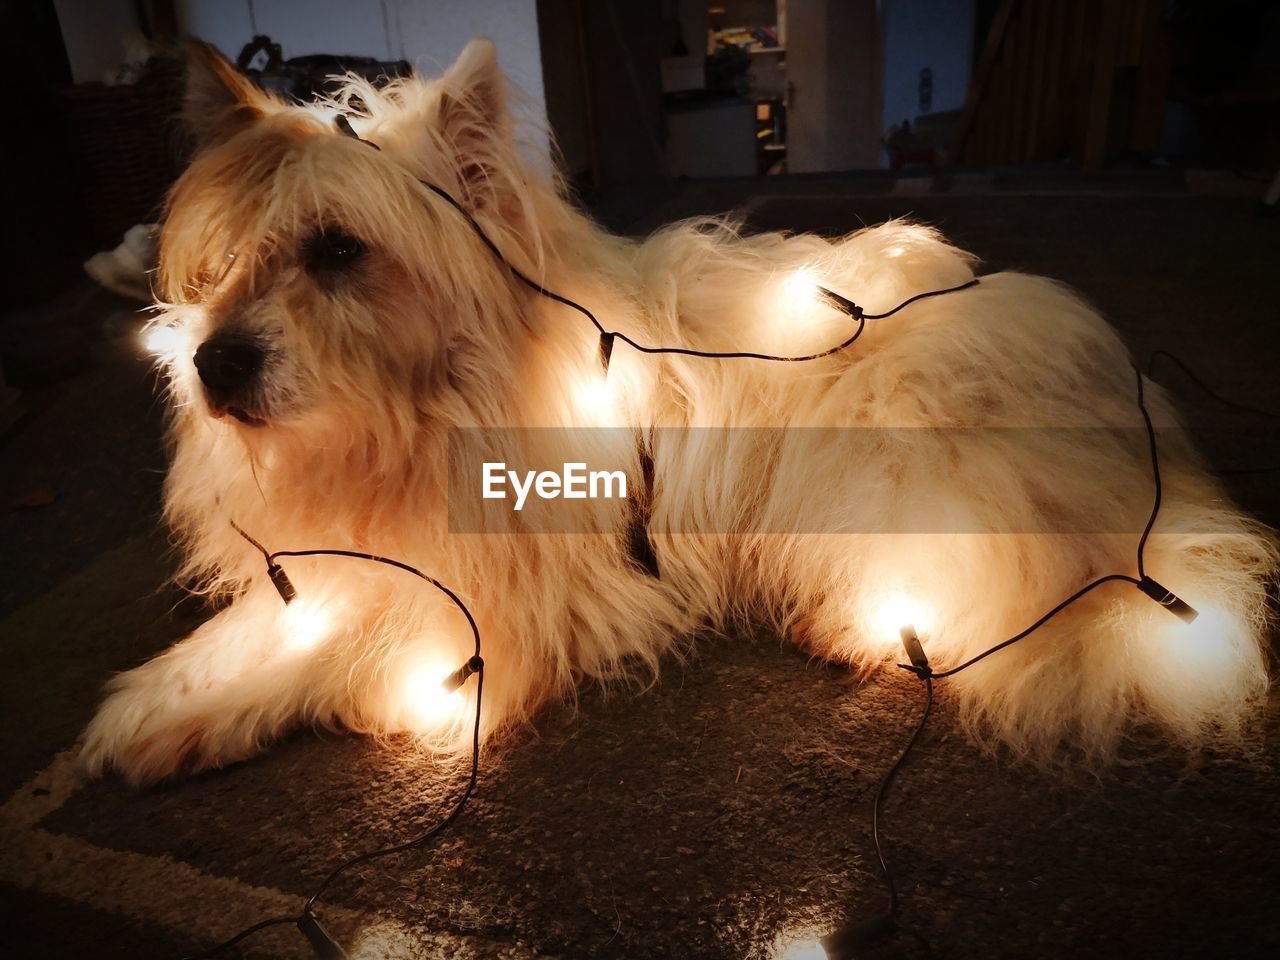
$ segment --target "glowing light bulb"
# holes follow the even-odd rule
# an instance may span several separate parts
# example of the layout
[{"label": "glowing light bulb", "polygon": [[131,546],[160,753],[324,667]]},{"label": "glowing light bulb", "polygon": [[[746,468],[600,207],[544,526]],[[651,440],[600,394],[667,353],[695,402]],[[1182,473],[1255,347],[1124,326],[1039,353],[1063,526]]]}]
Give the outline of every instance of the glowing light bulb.
[{"label": "glowing light bulb", "polygon": [[333,620],[330,610],[321,605],[299,601],[286,606],[281,615],[281,622],[284,649],[291,651],[300,651],[313,648],[331,632]]},{"label": "glowing light bulb", "polygon": [[146,328],[141,332],[142,343],[145,349],[150,353],[161,356],[170,356],[177,353],[185,340],[183,333],[175,326],[171,324],[157,324]]},{"label": "glowing light bulb", "polygon": [[781,953],[775,954],[773,960],[828,960],[828,953],[819,941],[815,939],[795,942],[784,949]]},{"label": "glowing light bulb", "polygon": [[817,297],[819,285],[819,279],[816,273],[812,268],[805,266],[797,269],[788,275],[783,282],[784,294],[789,300],[802,305],[811,305]]},{"label": "glowing light bulb", "polygon": [[615,413],[616,395],[613,385],[605,374],[591,371],[578,383],[574,391],[574,401],[580,414],[591,421],[610,420]]},{"label": "glowing light bulb", "polygon": [[[769,311],[769,316],[783,319],[783,329],[793,336],[797,331],[815,337],[835,328],[831,325],[836,322],[832,310],[837,311],[849,319],[859,320],[863,312],[857,304],[823,285],[821,275],[812,267],[802,266],[788,274],[778,286],[774,302]],[[793,349],[795,343],[789,341]],[[816,340],[811,346],[817,346]]]},{"label": "glowing light bulb", "polygon": [[1237,665],[1239,651],[1235,642],[1241,633],[1240,626],[1229,616],[1219,609],[1210,607],[1201,610],[1193,620],[1168,620],[1160,625],[1160,645],[1167,668],[1185,673],[1185,678],[1216,687],[1221,682],[1229,682]]},{"label": "glowing light bulb", "polygon": [[449,725],[458,715],[464,699],[456,687],[452,690],[447,689],[446,682],[455,672],[450,666],[442,662],[420,664],[409,671],[404,680],[403,693],[408,713],[413,723],[423,729],[437,729]]},{"label": "glowing light bulb", "polygon": [[1148,576],[1144,576],[1138,583],[1138,588],[1172,614],[1187,624],[1193,623],[1198,617],[1198,611],[1175,594],[1166,587]]},{"label": "glowing light bulb", "polygon": [[898,649],[902,642],[902,627],[913,627],[918,634],[927,635],[934,623],[934,613],[926,603],[902,591],[893,590],[883,593],[872,605],[871,623],[872,639],[888,648]]}]

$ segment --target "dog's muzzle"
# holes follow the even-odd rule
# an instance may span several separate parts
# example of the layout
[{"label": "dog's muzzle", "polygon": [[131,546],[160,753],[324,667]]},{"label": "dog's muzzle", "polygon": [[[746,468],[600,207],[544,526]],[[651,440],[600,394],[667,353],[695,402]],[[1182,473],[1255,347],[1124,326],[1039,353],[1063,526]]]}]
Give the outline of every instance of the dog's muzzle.
[{"label": "dog's muzzle", "polygon": [[266,353],[257,341],[245,334],[220,332],[207,339],[194,353],[194,364],[205,389],[210,411],[216,417],[230,415],[245,424],[259,426],[265,424],[265,420],[253,412],[255,397],[259,395],[260,380],[266,363]]}]

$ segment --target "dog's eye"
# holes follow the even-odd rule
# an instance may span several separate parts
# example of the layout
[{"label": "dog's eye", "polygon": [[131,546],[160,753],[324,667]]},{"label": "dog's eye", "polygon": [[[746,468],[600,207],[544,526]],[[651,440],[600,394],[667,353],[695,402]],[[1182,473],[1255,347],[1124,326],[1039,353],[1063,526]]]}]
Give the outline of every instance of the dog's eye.
[{"label": "dog's eye", "polygon": [[357,238],[337,227],[330,226],[318,230],[305,242],[303,250],[303,264],[308,272],[314,274],[331,274],[348,269],[363,257],[366,251],[364,244]]}]

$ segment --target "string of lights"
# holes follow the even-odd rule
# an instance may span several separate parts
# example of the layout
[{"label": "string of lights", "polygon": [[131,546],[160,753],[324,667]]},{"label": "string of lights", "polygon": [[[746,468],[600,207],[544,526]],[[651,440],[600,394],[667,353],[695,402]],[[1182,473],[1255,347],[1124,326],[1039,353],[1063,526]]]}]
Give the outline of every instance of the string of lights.
[{"label": "string of lights", "polygon": [[[1198,616],[1195,609],[1145,573],[1145,548],[1161,507],[1162,491],[1156,432],[1145,403],[1142,373],[1136,369],[1138,405],[1147,430],[1153,474],[1154,504],[1137,546],[1137,577],[1118,573],[1097,578],[1072,594],[1022,631],[949,670],[933,672],[914,625],[904,624],[900,635],[910,664],[897,664],[923,681],[924,705],[919,720],[905,746],[879,782],[872,808],[872,836],[889,898],[888,911],[871,922],[842,928],[818,941],[827,960],[844,960],[870,941],[891,935],[898,929],[899,895],[880,834],[880,811],[894,779],[923,735],[933,706],[933,681],[946,679],[1023,640],[1077,601],[1105,584],[1121,581],[1132,585],[1186,623]],[[263,929],[283,924],[295,924],[322,960],[345,960],[347,954],[322,928],[314,909],[320,897],[344,871],[370,860],[422,848],[446,829],[461,815],[478,782],[484,669],[479,628],[468,607],[454,591],[436,579],[399,560],[363,552],[336,549],[270,551],[232,521],[233,528],[263,556],[271,582],[285,605],[294,601],[298,593],[279,561],[283,558],[334,556],[383,564],[413,574],[439,590],[466,618],[474,639],[474,655],[442,682],[446,691],[456,691],[474,674],[477,680],[470,772],[466,787],[451,811],[422,835],[405,842],[365,852],[341,862],[324,878],[297,916],[269,918],[243,930],[225,942],[186,960],[203,960],[223,952]],[[511,264],[471,214],[447,192],[426,180],[418,181],[462,215],[475,234],[516,279],[537,294],[575,310],[590,321],[600,337],[600,359],[607,375],[614,344],[619,340],[644,354],[672,354],[711,359],[750,359],[781,362],[800,362],[824,358],[851,346],[861,335],[868,320],[886,319],[919,300],[967,290],[979,283],[977,277],[957,286],[916,294],[884,313],[870,314],[855,302],[819,285],[820,297],[858,323],[852,335],[843,342],[821,352],[799,356],[784,356],[742,351],[722,352],[642,344],[622,332],[607,329],[589,309],[533,280]],[[358,139],[345,117],[339,116],[335,124],[342,133]]]},{"label": "string of lights", "polygon": [[[443,200],[458,213],[474,234],[501,264],[521,283],[541,296],[570,308],[586,318],[600,336],[599,354],[604,371],[607,375],[615,343],[621,341],[639,352],[651,355],[669,354],[708,359],[749,359],[777,362],[807,362],[831,356],[847,348],[859,339],[865,328],[866,321],[886,319],[918,301],[970,289],[981,282],[977,277],[952,287],[917,293],[883,313],[868,313],[857,303],[821,285],[816,285],[817,293],[827,304],[844,313],[857,323],[854,333],[845,340],[827,349],[811,354],[789,356],[747,351],[709,351],[684,347],[644,345],[623,332],[607,329],[591,310],[579,303],[540,284],[511,263],[469,210],[450,193],[433,182],[416,177],[418,183]],[[346,116],[339,114],[335,118],[335,128],[343,135],[380,150],[376,144],[358,136]]]},{"label": "string of lights", "polygon": [[478,783],[483,692],[485,671],[479,627],[467,604],[450,588],[435,578],[399,560],[368,553],[338,549],[287,550],[271,552],[233,520],[231,525],[239,535],[263,555],[271,583],[286,606],[297,600],[298,592],[279,562],[281,558],[294,558],[327,556],[360,560],[386,565],[412,574],[440,591],[465,618],[473,638],[473,654],[467,661],[440,682],[445,693],[455,693],[473,674],[477,678],[469,773],[463,792],[448,813],[425,832],[407,841],[364,852],[339,863],[324,878],[307,899],[300,914],[267,919],[244,929],[225,941],[199,954],[188,956],[183,960],[205,960],[222,953],[263,929],[286,924],[296,925],[321,960],[347,960],[347,953],[325,930],[315,912],[316,905],[322,895],[341,874],[358,865],[368,861],[411,851],[425,846],[450,826],[461,814]]},{"label": "string of lights", "polygon": [[889,902],[885,912],[871,921],[843,927],[822,938],[816,945],[826,960],[850,960],[869,943],[891,936],[898,930],[899,897],[893,872],[883,851],[880,829],[880,810],[892,782],[920,739],[929,719],[934,697],[933,681],[948,679],[1027,638],[1067,608],[1106,583],[1121,582],[1131,584],[1186,623],[1193,622],[1198,615],[1195,609],[1146,574],[1145,550],[1162,505],[1163,491],[1156,431],[1146,405],[1143,375],[1135,365],[1137,405],[1142,415],[1148,441],[1153,481],[1153,504],[1136,549],[1137,577],[1119,573],[1107,574],[1093,580],[1056,605],[1025,629],[954,667],[941,671],[933,671],[913,623],[901,625],[901,638],[909,663],[897,663],[898,667],[917,676],[924,685],[924,704],[920,719],[903,749],[881,779],[874,798],[871,818],[872,836]]},{"label": "string of lights", "polygon": [[846,349],[859,339],[865,329],[866,321],[886,319],[920,300],[963,291],[979,284],[979,277],[951,287],[917,293],[883,313],[868,313],[859,304],[821,285],[817,285],[817,292],[827,304],[846,314],[857,323],[854,333],[842,342],[818,352],[804,355],[776,355],[747,351],[710,351],[691,348],[642,344],[623,332],[607,329],[591,310],[567,297],[548,289],[521,271],[506,258],[470,212],[445,190],[427,180],[418,180],[422,185],[443,199],[458,212],[474,233],[517,280],[541,296],[571,308],[586,318],[596,329],[600,337],[599,353],[604,370],[607,374],[615,342],[621,341],[639,352],[651,355],[669,354],[708,359],[749,359],[777,362],[807,362],[831,356]]},{"label": "string of lights", "polygon": [[[232,520],[235,531],[264,556],[269,580],[286,606],[295,600],[298,592],[279,561],[283,558],[330,556],[357,559],[387,565],[418,576],[441,592],[463,613],[474,636],[475,655],[441,683],[447,693],[459,689],[473,673],[478,677],[470,775],[465,790],[452,810],[428,831],[413,840],[360,854],[336,866],[307,900],[300,915],[267,919],[241,931],[225,942],[185,960],[203,960],[221,953],[261,930],[284,924],[296,925],[322,960],[341,960],[347,955],[322,927],[313,909],[326,888],[344,871],[369,860],[421,848],[446,829],[460,815],[478,782],[479,746],[484,669],[478,625],[467,606],[455,592],[436,579],[397,559],[367,553],[338,549],[271,551]],[[675,354],[708,359],[751,359],[780,362],[801,362],[825,358],[849,347],[860,337],[868,320],[887,319],[917,301],[971,288],[980,282],[977,278],[949,288],[919,293],[880,314],[869,314],[856,303],[824,287],[816,288],[825,301],[857,322],[856,330],[845,341],[821,352],[800,356],[784,356],[742,351],[723,352],[645,345],[621,332],[608,330],[588,308],[538,283],[511,264],[471,214],[447,192],[426,180],[418,181],[442,198],[464,218],[475,234],[516,279],[540,295],[575,310],[589,320],[600,335],[600,357],[606,376],[614,344],[618,339],[644,354]],[[355,137],[345,117],[338,117],[337,127],[347,135]]]},{"label": "string of lights", "polygon": [[[921,716],[905,746],[879,782],[872,805],[872,838],[889,900],[888,910],[871,921],[840,928],[818,942],[827,960],[845,960],[870,943],[897,933],[900,901],[891,865],[886,855],[880,829],[881,810],[892,783],[922,737],[933,706],[933,681],[946,679],[1023,640],[1077,601],[1105,584],[1118,581],[1131,584],[1186,622],[1196,619],[1196,610],[1145,574],[1145,548],[1161,507],[1163,490],[1155,429],[1146,406],[1142,373],[1135,368],[1138,406],[1141,411],[1149,443],[1154,489],[1153,505],[1136,549],[1139,577],[1112,573],[1093,580],[1048,611],[1027,628],[951,669],[934,672],[913,624],[902,625],[901,638],[910,663],[897,665],[921,679],[926,693]],[[296,925],[322,960],[346,960],[346,952],[324,929],[314,911],[317,901],[339,875],[360,863],[421,848],[449,827],[462,813],[478,782],[484,665],[479,628],[468,606],[454,591],[436,579],[403,562],[374,554],[340,549],[321,549],[270,551],[232,520],[234,530],[262,555],[273,587],[287,606],[299,595],[280,562],[282,558],[330,556],[380,563],[413,574],[442,592],[466,619],[474,640],[474,655],[441,683],[448,693],[459,689],[473,673],[478,677],[469,779],[463,792],[450,812],[422,835],[405,842],[368,851],[341,862],[323,880],[307,900],[300,915],[266,918],[209,950],[185,960],[206,960],[232,947],[265,928],[288,924]]]},{"label": "string of lights", "polygon": [[[868,943],[895,933],[900,899],[881,837],[880,812],[892,783],[924,732],[933,704],[933,680],[949,678],[1031,635],[1048,621],[1098,587],[1111,582],[1129,582],[1185,621],[1195,620],[1196,610],[1145,574],[1145,548],[1162,504],[1162,486],[1155,429],[1146,406],[1142,374],[1136,368],[1138,405],[1147,431],[1153,473],[1154,503],[1136,549],[1139,577],[1115,573],[1097,578],[1048,611],[1027,628],[948,671],[933,672],[913,625],[902,626],[902,641],[911,663],[897,665],[919,677],[924,683],[925,701],[921,716],[906,745],[880,781],[871,810],[873,841],[889,898],[888,911],[870,922],[841,928],[819,942],[829,960],[843,960]],[[478,677],[470,772],[465,790],[451,811],[426,832],[412,840],[359,854],[335,866],[308,899],[300,915],[266,919],[242,931],[222,943],[186,960],[204,960],[220,953],[262,930],[276,925],[295,924],[322,960],[345,960],[347,955],[324,929],[314,911],[318,899],[340,874],[363,862],[421,848],[450,826],[462,813],[478,782],[484,665],[479,628],[469,608],[455,592],[440,581],[399,560],[359,551],[328,549],[270,551],[232,520],[234,530],[263,556],[271,583],[286,606],[297,598],[298,592],[280,563],[281,558],[332,556],[380,563],[413,574],[442,592],[465,617],[474,640],[474,655],[441,683],[448,693],[459,689],[473,673]]]}]

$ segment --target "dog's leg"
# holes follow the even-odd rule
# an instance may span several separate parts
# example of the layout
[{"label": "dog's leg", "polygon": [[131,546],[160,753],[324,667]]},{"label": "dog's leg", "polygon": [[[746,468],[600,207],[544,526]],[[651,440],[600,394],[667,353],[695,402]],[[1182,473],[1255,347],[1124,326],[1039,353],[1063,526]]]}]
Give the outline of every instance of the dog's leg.
[{"label": "dog's leg", "polygon": [[91,776],[113,768],[137,785],[176,774],[216,767],[254,755],[307,714],[317,721],[327,721],[339,711],[329,692],[332,687],[316,680],[324,642],[323,613],[300,606],[286,610],[272,592],[265,591],[242,598],[206,622],[189,637],[146,664],[116,677],[109,686],[109,693],[84,735],[80,761]]},{"label": "dog's leg", "polygon": [[[1193,747],[1219,735],[1235,737],[1266,687],[1267,584],[1276,570],[1276,550],[1266,530],[1213,501],[1211,484],[1178,473],[1167,469],[1162,525],[1146,546],[1146,570],[1200,612],[1193,624],[1184,623],[1126,581],[1106,583],[1069,606],[1022,641],[974,664],[938,687],[959,701],[963,721],[978,740],[1011,748],[1013,754],[1049,765],[1061,762],[1064,743],[1074,748],[1073,758],[1095,764],[1115,758],[1126,733],[1142,722],[1152,723],[1174,739]],[[803,599],[789,625],[793,638],[814,653],[866,672],[908,660],[899,628],[914,626],[935,671],[957,667],[1030,626],[1073,591],[1105,573],[1136,574],[1133,533],[1099,535],[967,535],[899,537],[862,541],[866,552],[841,561],[835,538],[807,540],[788,552],[791,566],[809,578],[789,592]]]}]

